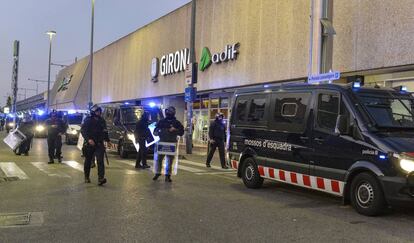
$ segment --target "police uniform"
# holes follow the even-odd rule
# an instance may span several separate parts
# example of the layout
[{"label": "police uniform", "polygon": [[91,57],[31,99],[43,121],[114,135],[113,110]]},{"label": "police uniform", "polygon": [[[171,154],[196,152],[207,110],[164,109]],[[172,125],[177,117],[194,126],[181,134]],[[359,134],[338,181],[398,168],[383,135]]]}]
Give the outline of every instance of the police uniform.
[{"label": "police uniform", "polygon": [[139,144],[139,150],[137,154],[136,163],[135,168],[142,168],[144,169],[149,168],[151,167],[147,165],[147,152],[148,150],[146,146],[146,141],[151,139],[152,137],[151,131],[150,131],[148,127],[149,125],[149,113],[145,111],[140,120],[136,123],[136,127],[134,133],[136,141],[135,142]]},{"label": "police uniform", "polygon": [[[184,133],[184,128],[182,124],[176,119],[175,114],[175,107],[170,107],[165,110],[166,117],[158,122],[157,121],[156,127],[153,134],[159,136],[160,142],[164,142],[177,143],[177,136],[182,136]],[[174,156],[170,155],[161,155],[159,154],[156,161],[157,165],[157,169],[156,174],[152,180],[157,180],[161,173],[162,166],[162,162],[165,156],[167,157],[167,170],[165,175],[166,177],[164,181],[171,182],[171,177],[172,167]],[[174,130],[172,131],[172,127]]]},{"label": "police uniform", "polygon": [[220,113],[216,116],[215,122],[214,120],[209,127],[210,149],[207,157],[206,166],[210,168],[210,164],[216,149],[218,148],[221,165],[223,169],[227,169],[227,167],[225,163],[225,146],[224,146],[226,130],[225,126],[223,122],[224,115]]},{"label": "police uniform", "polygon": [[[99,115],[94,114],[97,112],[101,113],[101,109],[99,108],[92,108],[91,115],[87,117],[82,125],[81,129],[81,133],[84,138],[85,142],[83,149],[83,153],[85,157],[84,170],[85,182],[90,184],[90,173],[91,165],[95,157],[97,162],[98,172],[98,179],[99,185],[106,183],[105,172],[104,158],[105,152],[105,147],[104,142],[110,142],[109,138],[105,120]],[[93,145],[88,142],[91,140],[93,141],[94,145]]]},{"label": "police uniform", "polygon": [[29,152],[31,144],[34,134],[33,130],[34,128],[34,122],[31,120],[24,119],[19,125],[18,129],[26,136],[26,138],[20,145],[16,151],[16,153],[17,155],[24,154],[27,156]]},{"label": "police uniform", "polygon": [[56,157],[60,163],[62,158],[61,156],[62,140],[62,134],[65,133],[66,129],[66,125],[63,120],[57,117],[57,114],[52,114],[52,117],[46,121],[47,131],[48,132],[47,139],[48,146],[49,164],[55,163],[54,162],[54,158]]}]

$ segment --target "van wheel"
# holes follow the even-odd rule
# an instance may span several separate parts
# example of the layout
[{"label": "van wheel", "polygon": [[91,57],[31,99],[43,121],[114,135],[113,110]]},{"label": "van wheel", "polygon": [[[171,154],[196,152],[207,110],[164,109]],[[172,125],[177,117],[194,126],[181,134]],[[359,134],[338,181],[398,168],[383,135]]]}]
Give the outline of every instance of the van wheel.
[{"label": "van wheel", "polygon": [[120,142],[119,147],[118,145],[119,154],[121,158],[128,158],[128,152],[126,151],[125,150],[123,142]]},{"label": "van wheel", "polygon": [[246,187],[254,189],[260,188],[262,186],[264,179],[260,176],[257,165],[253,159],[251,158],[247,158],[244,160],[242,174],[242,179]]},{"label": "van wheel", "polygon": [[378,215],[382,213],[386,205],[384,195],[381,186],[375,177],[369,173],[361,173],[355,177],[352,181],[351,186],[351,201],[352,205],[357,212],[363,215],[370,216],[374,216]]}]

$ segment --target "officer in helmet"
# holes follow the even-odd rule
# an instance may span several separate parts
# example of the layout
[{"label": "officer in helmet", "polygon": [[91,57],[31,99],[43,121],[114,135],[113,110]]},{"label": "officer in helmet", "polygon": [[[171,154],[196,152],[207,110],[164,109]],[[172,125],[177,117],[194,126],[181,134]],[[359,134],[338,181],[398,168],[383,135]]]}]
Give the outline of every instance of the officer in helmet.
[{"label": "officer in helmet", "polygon": [[110,142],[107,129],[105,120],[101,117],[102,113],[102,109],[98,106],[94,105],[90,111],[90,115],[84,121],[81,128],[81,133],[84,138],[85,142],[83,149],[84,157],[85,155],[84,169],[85,183],[90,183],[90,173],[91,165],[95,157],[97,162],[98,170],[98,185],[104,185],[107,181],[105,177],[105,167],[104,163],[105,147],[104,142]]},{"label": "officer in helmet", "polygon": [[224,122],[224,115],[221,113],[217,113],[216,116],[215,121],[212,122],[209,128],[209,135],[210,141],[209,146],[210,149],[207,158],[206,164],[207,168],[212,166],[210,164],[216,149],[218,148],[221,165],[223,169],[228,169],[225,162],[225,157],[224,144],[226,136],[226,128]]},{"label": "officer in helmet", "polygon": [[136,127],[134,132],[135,138],[135,142],[139,144],[139,150],[137,154],[136,163],[135,168],[139,168],[146,169],[151,167],[147,164],[147,150],[146,143],[148,139],[149,141],[152,137],[151,131],[149,130],[150,120],[149,122],[150,117],[150,113],[146,110],[142,115],[140,119],[136,124]]},{"label": "officer in helmet", "polygon": [[58,115],[56,111],[55,110],[50,113],[50,118],[46,121],[47,133],[48,152],[49,158],[49,164],[53,164],[54,162],[54,158],[57,158],[59,163],[63,162],[62,161],[61,151],[62,147],[62,135],[65,133],[66,129],[66,125],[64,121],[58,117]]},{"label": "officer in helmet", "polygon": [[[160,142],[164,142],[177,143],[177,136],[182,136],[184,133],[184,128],[180,121],[175,118],[176,110],[172,105],[165,110],[166,117],[157,122],[156,126],[154,130],[154,135],[159,136]],[[165,176],[165,182],[172,182],[171,177],[172,167],[174,156],[170,155],[166,155],[168,164],[167,169]],[[152,180],[157,180],[161,174],[162,164],[165,155],[158,155],[157,162],[156,160],[157,166],[157,170],[156,174]]]}]

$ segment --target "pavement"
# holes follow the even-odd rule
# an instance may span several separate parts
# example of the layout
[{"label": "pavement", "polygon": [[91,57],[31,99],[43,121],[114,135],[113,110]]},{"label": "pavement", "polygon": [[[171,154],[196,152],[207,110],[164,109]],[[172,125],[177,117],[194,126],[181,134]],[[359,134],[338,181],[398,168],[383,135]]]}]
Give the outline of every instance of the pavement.
[{"label": "pavement", "polygon": [[134,170],[134,158],[121,159],[115,154],[109,154],[110,164],[105,172],[109,183],[102,187],[97,186],[96,168],[92,172],[92,184],[84,184],[82,171],[83,161],[76,146],[63,146],[64,163],[47,165],[47,148],[45,139],[35,139],[30,156],[16,156],[1,142],[0,147],[0,189],[0,242],[289,242],[412,242],[414,238],[414,209],[405,208],[389,209],[387,213],[380,217],[366,217],[358,214],[349,206],[344,206],[339,198],[322,193],[270,181],[266,181],[263,188],[257,190],[247,189],[232,170],[222,170],[216,157],[213,168],[206,168],[202,149],[193,155],[180,160],[178,174],[172,177],[173,183],[167,183],[162,180],[152,181],[152,170]]}]

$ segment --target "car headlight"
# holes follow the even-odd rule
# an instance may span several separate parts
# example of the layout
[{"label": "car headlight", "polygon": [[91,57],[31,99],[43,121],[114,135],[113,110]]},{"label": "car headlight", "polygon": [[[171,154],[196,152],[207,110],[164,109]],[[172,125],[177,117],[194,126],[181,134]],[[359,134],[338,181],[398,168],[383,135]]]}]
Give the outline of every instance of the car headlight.
[{"label": "car headlight", "polygon": [[35,126],[37,127],[35,128],[37,132],[41,132],[45,130],[45,127],[42,125],[37,125],[39,126]]},{"label": "car headlight", "polygon": [[135,138],[134,134],[130,133],[128,134],[127,135],[128,139],[132,141],[133,142],[135,142]]},{"label": "car headlight", "polygon": [[15,123],[13,122],[11,122],[9,123],[8,124],[9,127],[14,127],[15,125]]}]

